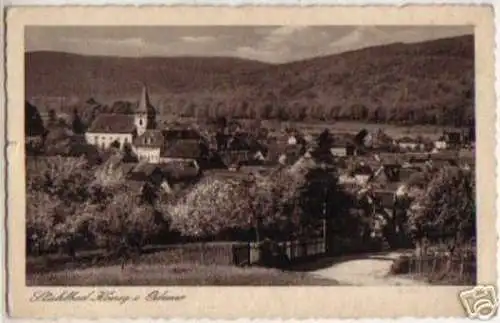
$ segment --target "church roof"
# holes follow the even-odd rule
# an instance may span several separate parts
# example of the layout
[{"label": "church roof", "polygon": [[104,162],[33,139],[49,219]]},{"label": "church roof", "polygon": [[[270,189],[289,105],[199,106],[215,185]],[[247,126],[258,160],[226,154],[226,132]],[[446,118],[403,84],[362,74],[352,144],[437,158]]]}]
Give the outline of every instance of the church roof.
[{"label": "church roof", "polygon": [[121,133],[119,134],[131,133],[135,130],[134,117],[133,115],[121,114],[99,114],[96,118],[92,123],[90,127],[86,132],[95,133]]}]

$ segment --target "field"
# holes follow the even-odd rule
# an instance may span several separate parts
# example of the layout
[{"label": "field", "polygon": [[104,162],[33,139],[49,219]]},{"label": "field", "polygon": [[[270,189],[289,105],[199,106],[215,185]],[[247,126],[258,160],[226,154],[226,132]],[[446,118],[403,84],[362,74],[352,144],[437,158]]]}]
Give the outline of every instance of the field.
[{"label": "field", "polygon": [[[452,127],[448,127],[428,125],[408,125],[410,126],[375,123],[373,123],[350,121],[339,121],[337,122],[293,122],[281,123],[282,127],[287,125],[294,128],[300,129],[301,132],[314,135],[318,134],[325,129],[329,129],[330,132],[335,133],[356,133],[363,129],[365,129],[372,133],[380,129],[384,131],[388,135],[396,139],[403,136],[420,136],[432,139],[437,139],[446,131],[456,130],[458,128]],[[279,122],[267,121],[262,123],[265,125],[272,125],[273,127],[280,124]]]},{"label": "field", "polygon": [[[301,133],[316,136],[320,134],[323,130],[327,129],[332,133],[348,133],[355,134],[363,128],[372,133],[380,129],[390,136],[395,139],[405,136],[415,137],[420,136],[432,140],[436,140],[446,131],[461,131],[463,128],[448,126],[424,125],[406,125],[382,123],[373,123],[361,121],[338,121],[334,122],[320,121],[305,121],[301,122],[291,121],[267,120],[262,120],[261,126],[273,132],[279,132],[288,128],[298,129]],[[160,124],[164,122],[169,124],[173,119],[177,123],[188,125],[201,123],[195,118],[191,118],[185,117],[181,118],[168,116],[160,116]],[[250,127],[255,123],[255,120],[247,119],[237,119],[242,125]]]},{"label": "field", "polygon": [[96,285],[125,285],[129,286],[146,285],[223,285],[227,286],[250,285],[334,285],[338,283],[333,280],[316,278],[307,273],[289,272],[273,269],[254,267],[241,268],[234,266],[187,264],[146,264],[130,265],[121,270],[121,266],[111,266],[38,274],[27,274],[27,286],[56,285],[89,286]]}]

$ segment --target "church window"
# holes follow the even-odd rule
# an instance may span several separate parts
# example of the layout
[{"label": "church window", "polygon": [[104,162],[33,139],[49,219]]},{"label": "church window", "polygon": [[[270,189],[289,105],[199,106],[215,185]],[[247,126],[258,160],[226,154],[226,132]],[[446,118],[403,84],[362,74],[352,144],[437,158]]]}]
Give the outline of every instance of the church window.
[{"label": "church window", "polygon": [[143,120],[141,117],[139,120],[139,125],[142,126],[143,124]]}]

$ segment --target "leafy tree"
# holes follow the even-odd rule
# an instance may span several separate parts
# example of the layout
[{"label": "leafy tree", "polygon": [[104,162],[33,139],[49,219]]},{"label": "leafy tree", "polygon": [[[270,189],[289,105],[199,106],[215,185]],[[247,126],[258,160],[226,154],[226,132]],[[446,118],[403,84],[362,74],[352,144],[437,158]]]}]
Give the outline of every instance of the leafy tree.
[{"label": "leafy tree", "polygon": [[451,253],[455,252],[462,244],[466,243],[476,236],[475,227],[475,210],[474,179],[471,172],[455,167],[445,167],[438,172],[435,177],[428,185],[427,189],[414,200],[408,211],[409,215],[408,223],[413,239],[417,242],[428,241],[432,243],[445,243]]},{"label": "leafy tree", "polygon": [[25,102],[25,136],[40,136],[44,134],[45,130],[42,119],[37,108],[33,105],[26,101]]},{"label": "leafy tree", "polygon": [[[131,196],[130,192],[122,190],[115,194],[103,212],[103,216],[94,216],[90,229],[96,240],[97,245],[105,248],[112,254],[122,257],[123,263],[131,257],[134,253],[143,251],[141,250],[157,232],[161,229],[164,222],[158,218],[154,208],[150,205],[137,203],[137,197]],[[93,215],[99,212],[94,205],[89,205],[82,213]]]},{"label": "leafy tree", "polygon": [[58,250],[65,250],[73,256],[79,245],[91,243],[91,237],[86,228],[90,219],[82,216],[79,212],[83,203],[89,201],[91,197],[88,189],[92,178],[92,173],[83,158],[65,158],[59,157],[40,159],[28,161],[27,170],[28,179],[27,196],[27,215],[26,220],[28,251],[40,253]]},{"label": "leafy tree", "polygon": [[120,149],[120,142],[118,140],[114,140],[110,145],[111,148]]},{"label": "leafy tree", "polygon": [[264,232],[268,230],[286,227],[291,218],[290,205],[295,204],[291,201],[296,192],[291,184],[293,180],[292,175],[283,173],[282,175],[271,178],[261,177],[256,177],[241,181],[217,179],[198,183],[188,194],[173,204],[169,209],[173,229],[177,230],[186,236],[209,237],[226,233],[232,230],[253,231],[255,240],[261,240]]},{"label": "leafy tree", "polygon": [[122,161],[125,163],[133,163],[138,162],[138,158],[134,152],[133,153],[132,146],[129,144],[131,143],[125,143],[123,146],[123,157]]},{"label": "leafy tree", "polygon": [[324,129],[318,137],[317,141],[319,149],[323,151],[324,150],[328,150],[331,146],[333,142],[331,135],[328,129]]},{"label": "leafy tree", "polygon": [[238,190],[238,183],[231,181],[225,181],[217,179],[211,181],[206,181],[198,183],[191,191],[182,198],[174,203],[169,209],[172,228],[187,236],[204,237],[216,235],[228,229],[235,228],[249,228],[249,221],[242,216],[242,213],[237,210],[235,203],[243,198],[240,194],[241,190]]},{"label": "leafy tree", "polygon": [[71,152],[72,140],[72,133],[67,127],[61,126],[52,126],[46,136],[44,141],[45,151],[47,155],[67,155]]},{"label": "leafy tree", "polygon": [[73,133],[76,134],[84,134],[85,132],[85,126],[78,113],[78,110],[75,108],[73,112],[72,129]]}]

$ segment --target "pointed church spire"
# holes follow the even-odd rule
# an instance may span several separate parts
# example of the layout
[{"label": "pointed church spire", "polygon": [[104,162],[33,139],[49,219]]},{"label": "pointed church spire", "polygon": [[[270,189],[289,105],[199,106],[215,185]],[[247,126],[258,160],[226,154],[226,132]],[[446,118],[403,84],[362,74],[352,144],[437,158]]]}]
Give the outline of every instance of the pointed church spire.
[{"label": "pointed church spire", "polygon": [[146,85],[143,85],[143,87],[139,103],[138,107],[137,112],[142,113],[148,113],[148,109],[150,106],[149,96],[148,93]]}]

